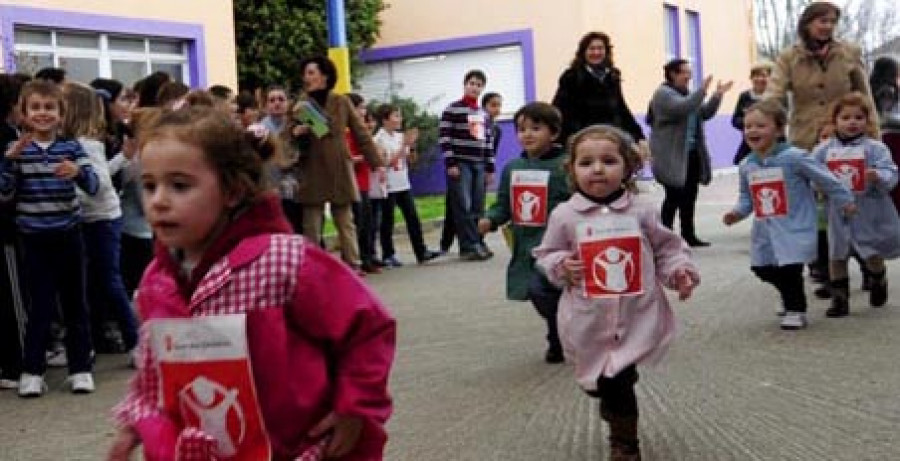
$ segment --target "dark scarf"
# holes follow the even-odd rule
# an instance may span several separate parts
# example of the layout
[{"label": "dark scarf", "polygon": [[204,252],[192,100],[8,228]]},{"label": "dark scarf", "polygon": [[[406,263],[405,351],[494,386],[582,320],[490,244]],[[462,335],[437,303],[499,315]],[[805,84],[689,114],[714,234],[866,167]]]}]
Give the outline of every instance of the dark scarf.
[{"label": "dark scarf", "polygon": [[[197,266],[193,268],[189,277],[179,277],[179,287],[185,299],[189,299],[197,287],[198,283],[214,264],[226,256],[242,241],[248,238],[264,234],[291,233],[291,228],[283,214],[279,197],[274,194],[266,193],[250,204],[234,212],[206,250]],[[181,274],[180,263],[167,246],[157,241],[155,247],[155,256],[161,266],[171,273],[176,274]]]},{"label": "dark scarf", "polygon": [[[675,87],[672,83],[667,81],[662,84],[671,88],[683,96],[689,96],[689,90],[683,88]],[[647,114],[645,119],[648,125],[652,126],[654,119],[652,108],[652,100],[648,107]]]},{"label": "dark scarf", "polygon": [[854,142],[860,139],[867,134],[863,132],[853,136],[843,136],[839,133],[835,133],[835,137],[843,144],[846,145]]},{"label": "dark scarf", "polygon": [[596,197],[588,194],[576,186],[576,191],[589,200],[595,203],[600,205],[607,206],[622,197],[625,193],[625,189],[618,189],[605,197]]},{"label": "dark scarf", "polygon": [[833,39],[821,40],[808,39],[803,41],[806,48],[816,60],[822,69],[825,70],[827,56],[834,42]]},{"label": "dark scarf", "polygon": [[328,89],[322,89],[320,90],[316,90],[308,92],[308,96],[314,101],[321,107],[324,108],[326,103],[327,98],[329,91]]}]

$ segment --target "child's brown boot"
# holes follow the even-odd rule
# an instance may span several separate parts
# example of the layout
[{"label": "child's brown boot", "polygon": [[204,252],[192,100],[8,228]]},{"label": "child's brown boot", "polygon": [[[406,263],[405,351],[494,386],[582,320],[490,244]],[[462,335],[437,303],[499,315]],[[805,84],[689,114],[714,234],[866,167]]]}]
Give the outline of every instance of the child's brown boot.
[{"label": "child's brown boot", "polygon": [[641,459],[637,434],[637,428],[638,418],[637,415],[625,417],[615,416],[608,419],[610,430],[609,440],[610,444],[610,461],[640,461]]}]

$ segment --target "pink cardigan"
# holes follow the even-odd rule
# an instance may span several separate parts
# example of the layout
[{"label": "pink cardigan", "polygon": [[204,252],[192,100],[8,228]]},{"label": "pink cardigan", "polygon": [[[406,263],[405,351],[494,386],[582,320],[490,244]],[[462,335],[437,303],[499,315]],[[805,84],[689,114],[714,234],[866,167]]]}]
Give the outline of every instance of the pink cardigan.
[{"label": "pink cardigan", "polygon": [[[695,282],[699,282],[699,272],[690,259],[690,250],[681,238],[662,225],[655,205],[637,198],[630,193],[626,193],[608,206],[610,213],[636,217],[640,227],[642,246],[642,276],[643,294],[630,297],[591,299],[585,297],[580,286],[566,287],[559,304],[558,319],[559,332],[567,357],[574,361],[576,378],[581,387],[590,391],[596,390],[599,376],[613,377],[629,365],[653,362],[661,358],[674,335],[675,319],[662,287],[676,288],[673,274],[680,269],[686,269]],[[541,245],[533,250],[538,265],[555,285],[564,286],[562,261],[577,253],[576,227],[581,222],[601,217],[603,206],[577,193],[553,211]]]},{"label": "pink cardigan", "polygon": [[[140,287],[138,301],[143,319],[201,316],[245,312],[247,316],[247,335],[254,381],[275,461],[293,459],[316,443],[305,435],[328,412],[362,417],[366,423],[359,443],[354,451],[342,459],[358,461],[381,460],[386,439],[384,425],[391,412],[391,399],[386,389],[395,347],[395,320],[371,291],[343,264],[297,235],[261,234],[243,239],[224,257],[212,265],[186,300],[172,265],[160,263],[159,255],[148,268]],[[182,429],[158,408],[158,390],[156,365],[148,345],[148,331],[143,327],[140,347],[141,359],[129,393],[115,411],[118,421],[137,430],[143,442],[147,460],[172,460]]]}]

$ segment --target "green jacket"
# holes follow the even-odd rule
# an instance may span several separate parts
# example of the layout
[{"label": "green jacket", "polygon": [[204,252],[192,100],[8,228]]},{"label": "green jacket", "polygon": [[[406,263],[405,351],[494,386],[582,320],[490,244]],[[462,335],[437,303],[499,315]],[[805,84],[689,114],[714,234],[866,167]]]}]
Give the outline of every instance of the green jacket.
[{"label": "green jacket", "polygon": [[504,168],[497,191],[497,200],[486,213],[486,217],[490,220],[492,231],[509,222],[512,235],[512,256],[507,269],[507,298],[514,300],[528,300],[528,284],[536,269],[532,249],[540,244],[546,229],[546,223],[540,227],[516,225],[511,223],[513,213],[510,200],[512,171],[521,170],[541,170],[550,172],[548,183],[547,209],[546,216],[548,221],[551,212],[559,204],[569,199],[571,195],[563,165],[566,157],[562,147],[555,146],[538,159],[531,159],[523,152],[522,157],[511,161]]}]

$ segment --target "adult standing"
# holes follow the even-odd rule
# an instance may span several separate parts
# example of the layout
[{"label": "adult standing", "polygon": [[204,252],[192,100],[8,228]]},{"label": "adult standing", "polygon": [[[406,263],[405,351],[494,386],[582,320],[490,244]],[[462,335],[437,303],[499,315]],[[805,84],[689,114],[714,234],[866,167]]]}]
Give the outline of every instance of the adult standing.
[{"label": "adult standing", "polygon": [[327,118],[327,133],[315,134],[309,125],[299,124],[292,128],[292,135],[301,138],[302,147],[298,167],[298,201],[303,205],[303,234],[313,242],[318,242],[321,236],[325,204],[329,204],[341,247],[341,257],[346,263],[358,268],[360,257],[351,205],[361,199],[355,181],[352,159],[346,142],[345,133],[349,128],[360,152],[370,164],[376,167],[385,165],[382,159],[378,154],[374,143],[363,121],[357,114],[349,97],[331,92],[337,81],[337,69],[327,57],[317,56],[303,60],[301,64],[304,92],[298,104],[309,104]]},{"label": "adult standing", "polygon": [[273,184],[277,185],[281,200],[282,210],[290,223],[294,232],[299,234],[303,233],[303,212],[302,205],[298,202],[297,191],[298,186],[296,170],[299,156],[296,144],[289,129],[289,118],[287,114],[290,101],[287,90],[283,86],[272,85],[265,91],[265,100],[266,116],[259,121],[267,130],[278,135],[283,147],[282,152],[282,158],[267,165],[267,171]]},{"label": "adult standing", "polygon": [[590,32],[582,37],[569,68],[560,76],[557,90],[552,102],[560,111],[563,117],[563,125],[559,140],[565,144],[568,137],[581,129],[594,124],[608,124],[619,128],[630,134],[639,145],[642,152],[646,153],[646,143],[644,134],[625,101],[621,90],[621,72],[613,63],[612,45],[609,36],[602,32]]},{"label": "adult standing", "polygon": [[[882,140],[890,149],[894,163],[900,163],[900,66],[897,61],[889,57],[881,57],[876,60],[869,80],[879,120],[879,124],[882,131]],[[895,207],[900,211],[900,188],[894,188],[892,196]]]},{"label": "adult standing", "polygon": [[733,127],[741,133],[741,140],[737,151],[733,160],[734,165],[738,165],[751,151],[745,140],[743,135],[744,125],[744,113],[750,106],[763,98],[767,87],[767,84],[772,72],[772,64],[768,61],[758,63],[752,66],[750,72],[751,88],[740,93],[738,100],[733,113],[731,122]]},{"label": "adult standing", "polygon": [[702,247],[711,245],[697,237],[694,223],[695,205],[700,185],[708,185],[711,180],[711,161],[704,134],[703,122],[713,117],[719,108],[723,94],[732,88],[733,82],[719,82],[713,95],[707,100],[706,96],[712,81],[712,76],[706,77],[699,88],[691,92],[689,88],[692,72],[690,64],[685,59],[677,58],[668,62],[664,67],[665,82],[654,92],[650,104],[647,119],[651,126],[650,149],[652,156],[652,169],[655,179],[665,187],[665,198],[662,205],[661,220],[666,227],[672,228],[676,210],[679,214],[682,236],[687,244],[693,247]]},{"label": "adult standing", "polygon": [[[859,47],[833,37],[841,10],[831,2],[818,1],[810,4],[802,11],[797,28],[798,41],[783,50],[776,59],[775,66],[766,94],[766,98],[775,98],[789,108],[788,137],[791,144],[810,152],[818,142],[820,133],[826,121],[829,105],[852,91],[858,91],[864,94],[871,103],[871,93]],[[811,276],[815,281],[828,282],[827,232],[821,228],[818,233],[819,253],[815,262],[810,265]],[[826,297],[830,295],[827,289],[818,289],[813,293],[819,297]]]},{"label": "adult standing", "polygon": [[787,108],[790,101],[789,132],[789,143],[809,151],[817,144],[819,132],[826,118],[829,104],[852,91],[859,91],[871,99],[871,93],[859,47],[834,38],[835,27],[840,17],[840,9],[828,1],[817,1],[806,7],[802,13],[797,26],[798,41],[782,51],[776,59],[774,71],[768,85],[766,97],[779,99]]}]

